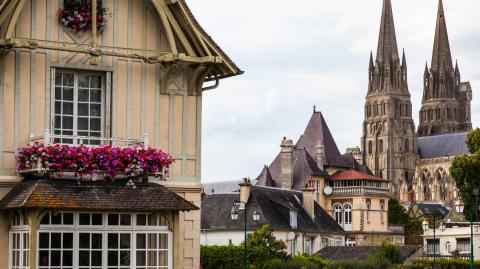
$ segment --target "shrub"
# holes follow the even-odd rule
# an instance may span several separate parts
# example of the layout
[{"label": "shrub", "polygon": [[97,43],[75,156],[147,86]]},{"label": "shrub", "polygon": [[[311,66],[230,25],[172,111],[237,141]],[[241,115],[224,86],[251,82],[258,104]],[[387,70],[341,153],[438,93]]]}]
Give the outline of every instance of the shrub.
[{"label": "shrub", "polygon": [[238,246],[231,245],[229,246],[201,246],[201,262],[204,269],[241,269],[243,264],[243,246]]},{"label": "shrub", "polygon": [[[454,259],[445,260],[447,259],[443,259],[441,260],[437,260],[435,264],[435,269],[470,269],[470,260]],[[418,268],[432,268],[432,261],[430,260],[416,260],[418,261],[414,261],[413,265],[418,266],[422,266]],[[479,261],[475,261],[474,268],[476,269],[480,269],[480,263]]]},{"label": "shrub", "polygon": [[387,261],[391,264],[401,264],[404,260],[404,259],[400,250],[399,246],[394,244],[387,241],[383,242],[381,247],[374,251],[369,258],[370,260],[377,261]]},{"label": "shrub", "polygon": [[325,269],[387,269],[391,268],[391,264],[386,260],[376,260],[370,259],[368,260],[345,260],[337,261],[333,262],[325,267]]}]

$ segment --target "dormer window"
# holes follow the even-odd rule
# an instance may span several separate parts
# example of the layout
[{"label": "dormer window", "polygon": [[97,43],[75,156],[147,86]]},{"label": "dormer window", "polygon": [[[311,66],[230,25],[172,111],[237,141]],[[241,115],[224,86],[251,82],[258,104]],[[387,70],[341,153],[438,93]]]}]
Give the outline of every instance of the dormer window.
[{"label": "dormer window", "polygon": [[291,228],[296,229],[297,227],[297,211],[291,209],[290,212],[290,224]]},{"label": "dormer window", "polygon": [[76,137],[100,138],[105,136],[106,94],[106,88],[105,77],[102,73],[65,70],[55,72],[53,99],[53,117],[52,121],[54,134],[62,137],[56,137],[54,141],[58,143],[73,144],[87,144],[96,145],[101,143],[100,140],[92,139],[77,139]]}]

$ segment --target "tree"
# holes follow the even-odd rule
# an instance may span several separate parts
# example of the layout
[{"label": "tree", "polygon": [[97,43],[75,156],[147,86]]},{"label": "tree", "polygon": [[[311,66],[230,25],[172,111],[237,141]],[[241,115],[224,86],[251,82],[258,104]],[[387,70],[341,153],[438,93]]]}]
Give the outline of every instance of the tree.
[{"label": "tree", "polygon": [[388,207],[388,223],[391,224],[403,225],[405,233],[405,244],[410,245],[414,245],[423,244],[422,234],[423,232],[422,227],[421,220],[410,217],[405,209],[399,202],[394,199],[390,199]]},{"label": "tree", "polygon": [[381,247],[376,250],[370,255],[369,259],[370,259],[374,261],[387,261],[392,264],[401,264],[404,260],[400,249],[399,246],[387,241],[384,241]]},{"label": "tree", "polygon": [[460,195],[465,205],[464,210],[464,214],[468,220],[472,220],[476,217],[475,202],[476,197],[473,193],[473,189],[480,188],[480,129],[476,129],[468,134],[466,143],[471,154],[469,155],[458,156],[453,160],[450,172],[455,181],[456,185],[460,192]]},{"label": "tree", "polygon": [[257,268],[260,269],[265,268],[265,262],[270,260],[277,259],[284,260],[287,258],[287,254],[285,252],[286,247],[283,241],[277,239],[273,234],[268,225],[265,225],[261,228],[256,230],[253,234],[249,234],[247,241],[249,265],[253,265],[253,268]]}]

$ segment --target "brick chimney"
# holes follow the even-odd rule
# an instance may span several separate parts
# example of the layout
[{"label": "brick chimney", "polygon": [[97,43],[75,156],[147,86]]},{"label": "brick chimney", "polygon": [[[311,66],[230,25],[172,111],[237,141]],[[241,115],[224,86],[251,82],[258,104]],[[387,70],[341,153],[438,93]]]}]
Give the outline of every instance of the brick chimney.
[{"label": "brick chimney", "polygon": [[293,169],[292,165],[293,153],[293,147],[294,147],[293,143],[291,139],[286,139],[285,136],[281,143],[281,176],[282,188],[289,189],[291,189],[293,184]]},{"label": "brick chimney", "polygon": [[323,142],[319,140],[316,146],[316,159],[318,168],[322,170],[324,169],[324,165],[326,164],[326,159],[325,150]]},{"label": "brick chimney", "polygon": [[251,184],[249,179],[248,178],[244,178],[242,182],[242,183],[239,184],[240,188],[240,202],[246,204],[248,201],[250,194],[250,188]]},{"label": "brick chimney", "polygon": [[315,219],[314,208],[315,201],[314,192],[315,191],[313,187],[312,181],[309,181],[303,190],[303,204],[305,208],[312,218],[313,220]]}]

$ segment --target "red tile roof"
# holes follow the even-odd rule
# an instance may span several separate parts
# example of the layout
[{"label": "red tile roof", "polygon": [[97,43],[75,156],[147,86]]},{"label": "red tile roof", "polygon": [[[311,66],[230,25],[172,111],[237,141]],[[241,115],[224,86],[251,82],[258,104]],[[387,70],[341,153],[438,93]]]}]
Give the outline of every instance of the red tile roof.
[{"label": "red tile roof", "polygon": [[361,180],[365,179],[367,180],[384,181],[388,181],[388,180],[373,176],[367,174],[359,171],[353,170],[343,170],[337,172],[330,176],[330,180]]}]

